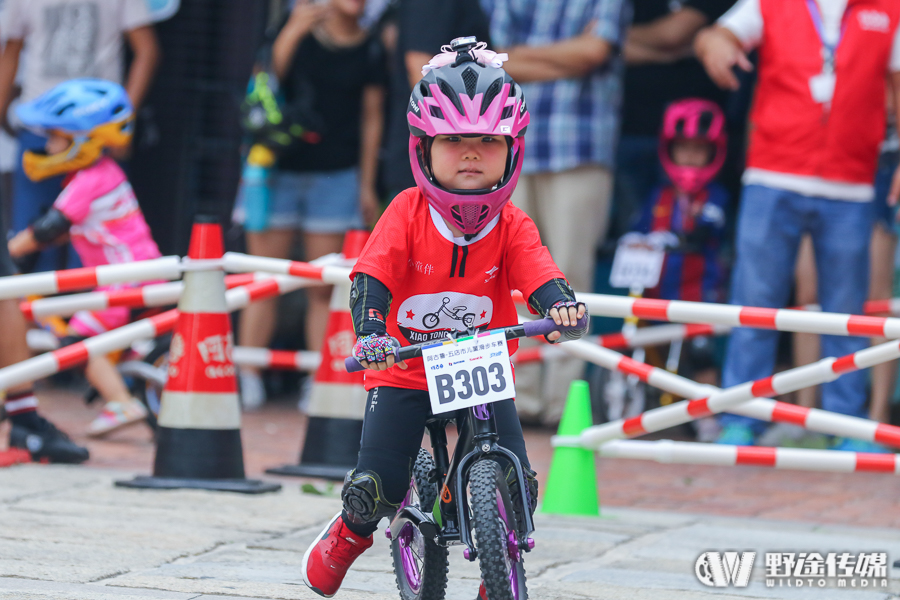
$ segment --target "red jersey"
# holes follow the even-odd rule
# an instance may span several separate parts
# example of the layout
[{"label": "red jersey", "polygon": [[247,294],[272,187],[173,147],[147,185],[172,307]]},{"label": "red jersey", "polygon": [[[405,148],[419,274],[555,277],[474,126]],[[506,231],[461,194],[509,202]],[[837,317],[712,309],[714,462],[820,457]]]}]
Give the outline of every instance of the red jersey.
[{"label": "red jersey", "polygon": [[[387,333],[407,345],[445,338],[448,332],[474,327],[482,330],[516,325],[519,319],[510,292],[516,288],[527,298],[543,284],[552,279],[564,277],[541,242],[536,226],[524,212],[510,203],[476,236],[469,241],[454,237],[438,213],[430,208],[423,194],[416,188],[409,188],[396,197],[379,220],[351,274],[364,273],[381,281],[391,293],[392,299],[386,319]],[[407,361],[409,369],[392,368],[386,371],[365,371],[365,390],[383,385],[409,389],[428,390],[421,358]],[[517,341],[510,341],[508,350],[512,356],[518,345]]]}]

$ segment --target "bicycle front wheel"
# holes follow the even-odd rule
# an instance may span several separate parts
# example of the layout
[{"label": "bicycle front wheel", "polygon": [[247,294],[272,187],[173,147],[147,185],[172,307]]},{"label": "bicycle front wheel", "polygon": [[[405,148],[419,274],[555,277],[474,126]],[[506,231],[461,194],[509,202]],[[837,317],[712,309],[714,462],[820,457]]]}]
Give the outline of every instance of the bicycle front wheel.
[{"label": "bicycle front wheel", "polygon": [[474,534],[482,577],[488,597],[492,600],[527,600],[526,579],[522,552],[518,548],[516,537],[517,524],[507,484],[499,465],[495,461],[483,459],[475,463],[470,472],[469,485]]},{"label": "bicycle front wheel", "polygon": [[[408,522],[403,526],[398,535],[391,542],[391,550],[397,584],[402,600],[443,600],[447,584],[448,560],[448,548],[436,544],[433,539],[426,539],[417,527]],[[437,497],[437,484],[429,481],[429,474],[435,465],[431,456],[425,449],[421,449],[414,465],[410,497],[412,503],[428,514],[431,510]]]}]

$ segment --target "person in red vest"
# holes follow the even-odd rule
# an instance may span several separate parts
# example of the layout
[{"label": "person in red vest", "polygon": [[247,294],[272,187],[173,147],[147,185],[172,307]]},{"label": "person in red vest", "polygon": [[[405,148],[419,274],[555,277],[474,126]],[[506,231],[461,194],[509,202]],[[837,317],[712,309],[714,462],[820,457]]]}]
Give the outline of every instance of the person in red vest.
[{"label": "person in red vest", "polygon": [[[712,79],[723,88],[737,89],[738,83],[732,68],[753,69],[745,53],[755,48],[759,51],[758,80],[751,119],[752,123],[738,224],[731,299],[735,304],[782,308],[789,300],[799,242],[805,232],[813,239],[818,275],[818,295],[823,311],[860,314],[867,294],[869,273],[869,244],[873,223],[873,183],[885,127],[885,82],[900,90],[900,44],[897,39],[900,4],[894,0],[741,0],[712,27],[699,32],[694,49]],[[774,365],[778,332],[737,328],[731,336],[723,373],[724,387],[771,375]],[[827,410],[860,417],[866,416],[866,372],[848,373],[822,387],[822,406]],[[764,423],[731,415],[721,418],[724,428],[720,443],[752,444]],[[868,347],[867,338],[823,335],[822,348],[824,356],[842,356]],[[837,449],[877,451],[881,446],[838,438]],[[889,197],[895,201],[900,194],[900,179],[895,172]]]}]

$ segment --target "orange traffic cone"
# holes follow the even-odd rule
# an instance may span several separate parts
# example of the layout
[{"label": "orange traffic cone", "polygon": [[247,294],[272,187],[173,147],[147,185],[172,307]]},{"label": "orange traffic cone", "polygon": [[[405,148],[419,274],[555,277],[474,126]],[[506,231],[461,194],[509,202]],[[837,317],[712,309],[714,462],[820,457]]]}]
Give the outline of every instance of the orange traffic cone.
[{"label": "orange traffic cone", "polygon": [[[158,420],[157,445],[153,475],[115,484],[124,487],[167,489],[190,488],[248,493],[259,493],[279,490],[281,485],[245,479],[240,428],[240,411],[232,352],[234,344],[225,299],[224,273],[220,270],[197,270],[184,273],[184,291],[178,305],[180,313],[169,355],[168,379],[162,395]],[[221,258],[223,254],[222,226],[215,219],[199,217],[194,222],[188,258],[196,260]]]},{"label": "orange traffic cone", "polygon": [[[325,338],[321,352],[321,362],[313,380],[308,412],[308,424],[299,464],[268,469],[266,473],[343,480],[347,472],[356,466],[367,394],[363,387],[363,373],[347,373],[343,360],[351,354],[355,338],[349,306],[350,282],[334,285]],[[348,231],[345,237],[343,251],[344,258],[358,258],[369,236],[368,231]]]}]

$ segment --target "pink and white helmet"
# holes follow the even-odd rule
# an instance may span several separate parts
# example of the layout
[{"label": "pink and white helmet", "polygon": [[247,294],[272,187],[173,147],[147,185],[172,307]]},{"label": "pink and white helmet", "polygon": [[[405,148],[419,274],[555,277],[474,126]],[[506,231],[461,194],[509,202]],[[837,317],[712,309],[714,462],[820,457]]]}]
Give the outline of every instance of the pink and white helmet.
[{"label": "pink and white helmet", "polygon": [[[715,177],[725,160],[727,141],[724,116],[718,105],[708,100],[699,98],[690,98],[673,102],[665,111],[659,145],[659,156],[664,169],[674,184],[683,191],[692,194],[698,192]],[[707,164],[701,167],[692,167],[673,164],[671,156],[671,142],[682,139],[701,140],[711,143],[713,150],[713,155]]]},{"label": "pink and white helmet", "polygon": [[[414,179],[430,205],[466,235],[476,234],[504,208],[515,188],[522,166],[523,138],[529,119],[521,87],[500,67],[506,57],[485,49],[486,44],[477,42],[474,37],[456,38],[423,69],[423,79],[414,86],[407,109],[407,118],[410,131],[409,154]],[[430,144],[434,137],[443,134],[479,134],[506,137],[509,148],[506,170],[499,184],[489,189],[464,190],[443,188],[434,178],[430,166]]]}]

